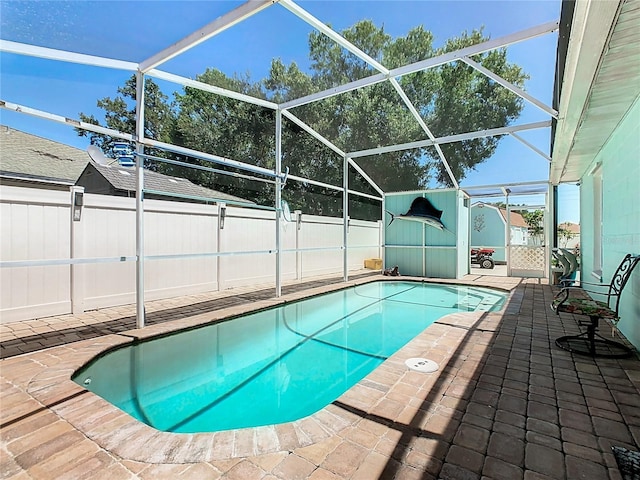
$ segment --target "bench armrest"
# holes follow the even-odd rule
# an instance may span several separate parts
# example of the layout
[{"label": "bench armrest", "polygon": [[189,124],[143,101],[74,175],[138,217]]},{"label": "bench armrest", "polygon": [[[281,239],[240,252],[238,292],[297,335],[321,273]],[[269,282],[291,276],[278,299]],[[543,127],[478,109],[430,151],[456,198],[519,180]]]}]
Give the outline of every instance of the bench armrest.
[{"label": "bench armrest", "polygon": [[574,281],[577,285],[575,286],[579,287],[582,285],[588,285],[596,287],[608,288],[610,284],[595,283],[583,281],[579,280],[581,281]]},{"label": "bench armrest", "polygon": [[[587,282],[571,281],[570,279],[566,279],[561,281],[561,289],[574,289],[581,290],[592,293],[606,295],[610,286],[611,285],[605,284],[593,283]],[[573,282],[573,285],[563,285],[563,281],[565,283]]]}]

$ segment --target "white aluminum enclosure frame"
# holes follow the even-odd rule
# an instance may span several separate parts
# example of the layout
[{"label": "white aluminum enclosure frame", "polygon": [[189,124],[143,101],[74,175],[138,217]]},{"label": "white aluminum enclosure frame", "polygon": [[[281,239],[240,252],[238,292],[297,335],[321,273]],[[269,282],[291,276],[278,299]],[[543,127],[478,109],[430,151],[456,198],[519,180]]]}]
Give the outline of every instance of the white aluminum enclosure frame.
[{"label": "white aluminum enclosure frame", "polygon": [[[517,135],[519,131],[549,127],[552,120],[452,135],[436,138],[403,90],[398,80],[402,76],[458,61],[464,62],[538,108],[553,118],[557,118],[556,111],[482,66],[469,57],[556,32],[560,22],[550,22],[512,34],[390,70],[371,57],[291,0],[251,0],[230,11],[182,39],[139,63],[125,61],[0,40],[0,51],[64,62],[135,72],[137,81],[136,124],[135,133],[122,132],[35,109],[0,98],[0,107],[6,109],[135,143],[138,155],[136,165],[137,178],[136,185],[136,314],[138,328],[144,327],[144,192],[143,157],[144,147],[154,147],[195,157],[273,179],[275,186],[274,208],[276,217],[276,295],[281,296],[281,247],[280,243],[281,191],[285,176],[282,170],[282,117],[293,123],[334,152],[343,160],[343,185],[337,186],[292,175],[285,177],[290,181],[298,181],[342,192],[343,196],[343,278],[347,281],[348,235],[349,224],[348,197],[352,195],[379,200],[384,212],[385,192],[366,174],[366,167],[356,163],[354,159],[390,152],[433,146],[454,187],[461,189],[439,145],[466,140],[508,134],[548,160],[549,156]],[[164,63],[246,19],[276,4],[284,8],[369,65],[378,72],[362,79],[279,104],[210,85],[157,69]],[[273,110],[276,118],[275,139],[275,167],[272,171],[243,162],[156,141],[144,136],[144,83],[146,76],[160,79]],[[386,81],[390,83],[427,136],[425,140],[346,153],[291,113],[289,109]],[[350,190],[348,183],[349,166],[356,170],[380,196]],[[1,262],[13,264],[18,262]]]}]

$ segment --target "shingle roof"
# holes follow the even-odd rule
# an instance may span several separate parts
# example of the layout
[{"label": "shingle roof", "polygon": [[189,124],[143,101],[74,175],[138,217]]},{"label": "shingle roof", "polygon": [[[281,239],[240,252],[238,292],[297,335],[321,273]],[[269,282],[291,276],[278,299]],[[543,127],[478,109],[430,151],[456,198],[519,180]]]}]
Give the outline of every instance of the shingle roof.
[{"label": "shingle roof", "polygon": [[557,228],[562,228],[567,230],[575,234],[580,234],[580,226],[581,225],[570,222],[563,222],[565,223],[560,223]]},{"label": "shingle roof", "polygon": [[[519,213],[511,211],[509,221],[511,226],[529,228],[523,216]],[[507,214],[507,210],[503,208],[499,208],[501,214],[506,223]]]},{"label": "shingle roof", "polygon": [[[81,174],[89,163],[99,171],[117,190],[136,191],[136,181],[135,168],[116,165],[106,166],[93,162],[86,151],[4,126],[0,126],[0,176],[35,180],[39,179],[50,182],[60,181],[64,183],[75,184]],[[197,185],[186,179],[161,174],[146,169],[144,173],[145,188],[190,197],[199,197],[248,203],[255,203],[241,198]]]},{"label": "shingle roof", "polygon": [[4,126],[0,126],[0,169],[4,175],[12,177],[23,177],[29,179],[45,179],[49,181],[61,180],[74,183],[79,177],[89,160],[87,153],[79,149],[49,140]]},{"label": "shingle roof", "polygon": [[[148,170],[144,170],[144,179],[145,189],[161,192],[165,192],[177,195],[189,197],[202,197],[206,198],[249,203],[255,203],[245,199],[200,186],[186,179],[166,175]],[[110,165],[101,165],[91,161],[92,165],[115,189],[136,192],[136,176],[135,167],[124,167],[116,164]]]}]

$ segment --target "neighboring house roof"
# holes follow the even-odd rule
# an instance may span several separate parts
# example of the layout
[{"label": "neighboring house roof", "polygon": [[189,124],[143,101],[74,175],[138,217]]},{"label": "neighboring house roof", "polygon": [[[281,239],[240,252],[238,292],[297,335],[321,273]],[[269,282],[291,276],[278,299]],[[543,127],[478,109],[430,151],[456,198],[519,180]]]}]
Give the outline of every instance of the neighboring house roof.
[{"label": "neighboring house roof", "polygon": [[[509,219],[511,226],[519,227],[528,228],[528,226],[523,216],[519,213],[511,211]],[[499,208],[501,214],[506,223],[507,217],[507,210],[503,208]]]},{"label": "neighboring house roof", "polygon": [[79,149],[4,126],[0,125],[0,176],[13,179],[33,181],[41,181],[47,183],[62,183],[72,185],[78,178],[88,162],[88,157],[87,153]]},{"label": "neighboring house roof", "polygon": [[563,222],[558,225],[559,230],[561,228],[567,230],[572,233],[575,234],[579,235],[580,233],[580,225],[578,224],[573,223],[569,222]]},{"label": "neighboring house roof", "polygon": [[[242,198],[206,188],[193,183],[187,179],[165,175],[144,169],[144,179],[145,189],[168,193],[180,196],[183,198],[198,197],[202,197],[214,200],[231,201],[249,203],[255,203]],[[117,164],[109,165],[101,165],[91,161],[86,170],[94,169],[101,175],[117,190],[132,192],[136,192],[136,174],[135,167],[124,167]]]},{"label": "neighboring house roof", "polygon": [[[108,166],[98,164],[92,161],[86,151],[4,126],[0,126],[0,177],[10,179],[70,185],[75,184],[86,169],[96,169],[115,189],[130,192],[136,192],[136,176],[134,167],[123,167],[116,164]],[[231,201],[246,203],[255,203],[248,200],[197,185],[186,179],[161,174],[145,169],[144,174],[145,188],[165,192],[184,197],[202,197],[214,200]]]}]

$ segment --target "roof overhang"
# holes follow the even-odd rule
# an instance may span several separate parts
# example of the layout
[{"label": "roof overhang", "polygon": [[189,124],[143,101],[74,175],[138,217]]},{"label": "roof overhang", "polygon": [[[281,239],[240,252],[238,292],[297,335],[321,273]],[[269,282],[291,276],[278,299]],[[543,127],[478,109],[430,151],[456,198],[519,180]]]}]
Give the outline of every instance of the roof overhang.
[{"label": "roof overhang", "polygon": [[469,197],[474,198],[505,197],[527,195],[545,195],[548,191],[549,184],[547,180],[511,183],[476,186],[467,186],[461,187]]},{"label": "roof overhang", "polygon": [[63,186],[72,186],[75,184],[72,180],[50,177],[14,172],[10,172],[0,171],[0,184],[3,180],[7,180],[23,182],[43,184],[49,184]]},{"label": "roof overhang", "polygon": [[640,0],[617,0],[613,1],[586,0],[576,2],[569,37],[563,77],[560,84],[559,114],[555,130],[550,175],[550,183],[578,182],[590,169],[596,157],[617,126],[627,113],[640,94],[640,56],[637,49],[640,42]]}]

